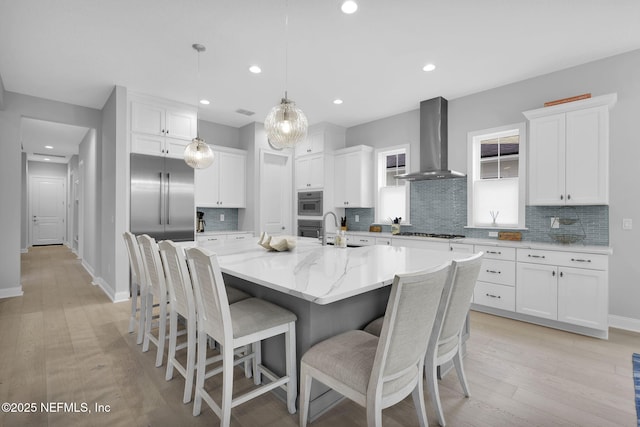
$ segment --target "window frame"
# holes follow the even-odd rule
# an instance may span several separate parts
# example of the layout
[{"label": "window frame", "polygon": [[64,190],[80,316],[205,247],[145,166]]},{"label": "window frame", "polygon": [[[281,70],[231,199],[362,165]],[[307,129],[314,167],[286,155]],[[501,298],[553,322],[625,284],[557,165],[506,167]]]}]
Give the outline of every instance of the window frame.
[{"label": "window frame", "polygon": [[[388,155],[397,154],[404,152],[405,156],[405,169],[408,173],[410,169],[410,143],[380,148],[375,150],[375,205],[376,207],[375,212],[374,223],[387,225],[391,223],[388,218],[381,218],[381,204],[380,189],[387,186],[383,185],[386,181],[386,158]],[[410,225],[410,182],[406,180],[404,185],[405,191],[405,204],[406,218],[402,218],[401,225]]]},{"label": "window frame", "polygon": [[[513,124],[475,131],[468,132],[467,141],[468,163],[467,168],[468,172],[467,181],[467,228],[518,229],[522,230],[526,229],[526,220],[525,216],[526,206],[527,160],[527,143],[526,122],[519,122]],[[517,224],[502,224],[498,221],[497,227],[490,224],[480,223],[475,223],[474,218],[474,206],[475,182],[480,180],[481,141],[489,139],[502,137],[513,135],[517,130],[519,137],[518,170],[518,220]],[[498,178],[501,179],[514,179],[512,178]]]}]

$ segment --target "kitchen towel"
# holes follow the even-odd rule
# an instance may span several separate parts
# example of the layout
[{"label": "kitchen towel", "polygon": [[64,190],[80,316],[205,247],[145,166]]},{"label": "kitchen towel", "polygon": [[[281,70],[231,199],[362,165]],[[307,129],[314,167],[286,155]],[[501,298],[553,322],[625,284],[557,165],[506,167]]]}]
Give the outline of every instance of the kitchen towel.
[{"label": "kitchen towel", "polygon": [[632,357],[633,371],[633,377],[635,393],[635,399],[637,418],[637,423],[638,427],[640,427],[640,354],[634,353]]}]

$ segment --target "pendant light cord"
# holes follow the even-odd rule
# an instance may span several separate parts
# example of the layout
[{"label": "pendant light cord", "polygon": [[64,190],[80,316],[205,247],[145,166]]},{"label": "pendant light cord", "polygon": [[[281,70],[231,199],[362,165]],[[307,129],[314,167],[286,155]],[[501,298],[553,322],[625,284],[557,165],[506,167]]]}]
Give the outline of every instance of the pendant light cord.
[{"label": "pendant light cord", "polygon": [[288,24],[288,0],[285,0],[285,99],[288,99],[287,89],[288,83],[288,31],[289,33]]}]

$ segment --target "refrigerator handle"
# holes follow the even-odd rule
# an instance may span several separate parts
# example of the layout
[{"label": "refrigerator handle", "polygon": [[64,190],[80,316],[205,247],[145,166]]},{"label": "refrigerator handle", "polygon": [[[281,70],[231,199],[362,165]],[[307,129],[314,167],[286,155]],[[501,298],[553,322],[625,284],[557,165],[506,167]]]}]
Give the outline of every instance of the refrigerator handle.
[{"label": "refrigerator handle", "polygon": [[159,224],[162,225],[163,223],[163,209],[165,202],[164,200],[165,196],[164,188],[163,173],[161,172],[159,173],[160,181],[159,179],[160,187],[160,204],[158,214],[159,212]]},{"label": "refrigerator handle", "polygon": [[170,173],[167,173],[167,181],[166,185],[167,189],[166,193],[166,203],[165,201],[166,209],[166,221],[167,225],[170,225],[170,197],[171,191],[170,187],[171,181]]}]

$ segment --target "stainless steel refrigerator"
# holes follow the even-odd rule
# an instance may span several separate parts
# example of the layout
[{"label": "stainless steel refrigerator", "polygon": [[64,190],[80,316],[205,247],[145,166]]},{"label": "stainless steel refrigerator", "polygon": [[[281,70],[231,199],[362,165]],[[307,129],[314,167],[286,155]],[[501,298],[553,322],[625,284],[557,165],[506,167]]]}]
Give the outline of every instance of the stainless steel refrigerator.
[{"label": "stainless steel refrigerator", "polygon": [[168,239],[175,241],[194,241],[194,217],[195,213],[194,200],[194,170],[181,159],[175,159],[138,154],[131,154],[130,171],[131,178],[130,215],[130,229],[133,234],[147,234],[154,238],[158,241]]}]

